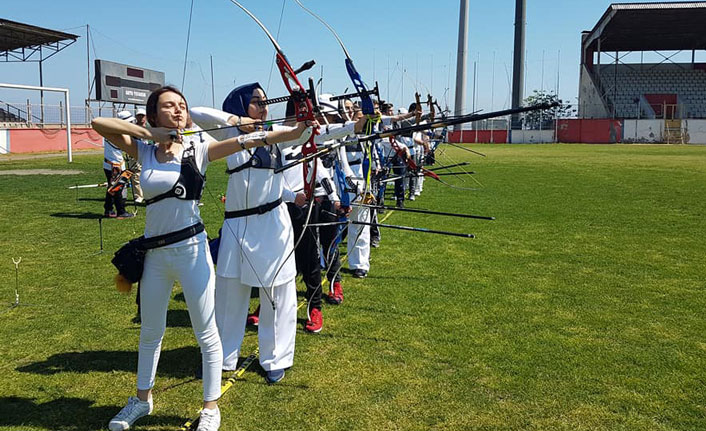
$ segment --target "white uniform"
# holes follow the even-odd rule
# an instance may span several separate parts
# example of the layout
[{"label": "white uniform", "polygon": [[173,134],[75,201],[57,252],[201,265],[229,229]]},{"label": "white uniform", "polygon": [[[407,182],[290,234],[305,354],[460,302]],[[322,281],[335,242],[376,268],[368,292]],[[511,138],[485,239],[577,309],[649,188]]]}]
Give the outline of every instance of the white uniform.
[{"label": "white uniform", "polygon": [[[220,396],[222,351],[214,314],[215,279],[213,265],[207,243],[206,231],[179,242],[147,251],[142,279],[140,283],[141,325],[138,360],[137,387],[140,391],[153,388],[162,340],[166,326],[167,309],[174,282],[179,281],[183,290],[194,332],[202,352],[204,400],[209,401],[217,400]],[[171,197],[163,199],[146,207],[145,237],[148,238],[180,230],[201,222],[198,204],[196,200],[183,200]],[[176,184],[181,172],[181,154],[164,163],[157,161],[155,153],[157,146],[145,144],[141,141],[133,141],[138,148],[138,159],[143,167],[143,190],[146,198],[150,199],[168,191]],[[203,133],[204,142],[196,135],[184,139],[184,148],[194,145],[194,156],[197,167],[203,175],[208,165],[208,143],[213,139]]]},{"label": "white uniform", "polygon": [[[413,140],[415,148],[415,155],[414,159],[416,164],[421,167],[424,156],[424,146],[416,142],[419,141],[423,141],[423,132],[415,132],[413,135]],[[420,172],[420,176],[416,178],[415,185],[415,190],[411,191],[418,197],[421,193],[422,189],[424,180],[424,176]],[[426,121],[425,121],[419,124],[426,124]]]},{"label": "white uniform", "polygon": [[[335,140],[342,139],[355,134],[354,130],[355,122],[348,122],[344,124],[333,124],[321,127],[318,135],[315,136],[315,143],[320,149],[327,145],[333,144]],[[322,187],[316,187],[314,195],[317,197],[328,195],[329,199],[333,201],[338,201],[339,197],[332,176],[332,171],[325,168],[321,162],[321,158],[317,158],[316,183],[320,186],[324,181],[328,181],[333,187],[333,192],[329,193]],[[302,165],[283,171],[285,179],[285,187],[295,193],[304,191],[303,163]],[[282,149],[284,163],[290,163],[300,157],[301,153],[301,146],[292,146]]]},{"label": "white uniform", "polygon": [[[285,205],[280,205],[266,213],[235,218],[225,219],[222,227],[216,274],[216,318],[223,348],[223,369],[232,370],[236,368],[246,324],[251,287],[259,287],[261,303],[259,327],[258,332],[260,365],[267,371],[283,369],[293,366],[295,343],[297,305],[295,280],[296,272],[293,250],[294,241],[290,218]],[[271,169],[254,168],[250,167],[229,175],[225,206],[227,211],[236,211],[254,208],[284,198],[284,177],[273,173]],[[192,119],[203,128],[211,128],[228,126],[227,120],[232,114],[208,108],[193,108],[191,112]],[[249,162],[255,149],[235,153],[227,157],[228,168],[232,169]],[[237,128],[229,128],[211,133],[219,140],[241,135]]]},{"label": "white uniform", "polygon": [[[349,223],[347,243],[348,263],[351,270],[361,269],[368,272],[370,267],[369,261],[370,253],[370,226]],[[360,144],[347,146],[346,151],[349,166],[354,175],[353,179],[358,188],[359,193],[365,191],[366,187],[365,173],[363,167],[364,158],[366,155]],[[351,221],[364,222],[368,223],[370,220],[370,212],[367,207],[353,206],[349,219]],[[362,196],[351,193],[349,195],[351,202],[362,202]]]},{"label": "white uniform", "polygon": [[106,139],[103,140],[104,150],[104,154],[103,169],[111,171],[113,164],[120,165],[121,171],[125,169],[125,165],[122,150],[114,146]]}]

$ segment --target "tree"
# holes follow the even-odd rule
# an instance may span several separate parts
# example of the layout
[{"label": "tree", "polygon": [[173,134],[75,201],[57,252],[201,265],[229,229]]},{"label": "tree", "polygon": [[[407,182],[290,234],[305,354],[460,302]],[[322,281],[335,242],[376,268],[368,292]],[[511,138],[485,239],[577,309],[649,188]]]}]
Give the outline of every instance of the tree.
[{"label": "tree", "polygon": [[539,111],[534,111],[526,113],[524,117],[524,128],[532,130],[549,129],[554,129],[554,120],[574,116],[576,111],[570,104],[566,103],[558,97],[555,93],[542,90],[534,90],[533,94],[524,99],[524,106],[531,106],[539,104],[558,102],[560,106],[551,109]]}]

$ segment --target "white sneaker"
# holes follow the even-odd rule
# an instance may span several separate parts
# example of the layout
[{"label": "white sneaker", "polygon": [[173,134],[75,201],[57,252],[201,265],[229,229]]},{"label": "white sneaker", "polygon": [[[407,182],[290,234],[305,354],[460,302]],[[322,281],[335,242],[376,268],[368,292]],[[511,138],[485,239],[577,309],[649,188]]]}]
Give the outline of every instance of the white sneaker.
[{"label": "white sneaker", "polygon": [[109,431],[123,431],[129,429],[134,422],[140,418],[149,415],[153,409],[153,402],[151,397],[149,401],[142,401],[138,398],[133,396],[129,397],[127,405],[109,422]]},{"label": "white sneaker", "polygon": [[200,416],[199,423],[198,427],[196,431],[216,431],[219,429],[221,418],[220,411],[218,407],[214,409],[202,409]]},{"label": "white sneaker", "polygon": [[140,197],[136,197],[134,200],[135,203],[142,203],[144,202],[144,198]]}]

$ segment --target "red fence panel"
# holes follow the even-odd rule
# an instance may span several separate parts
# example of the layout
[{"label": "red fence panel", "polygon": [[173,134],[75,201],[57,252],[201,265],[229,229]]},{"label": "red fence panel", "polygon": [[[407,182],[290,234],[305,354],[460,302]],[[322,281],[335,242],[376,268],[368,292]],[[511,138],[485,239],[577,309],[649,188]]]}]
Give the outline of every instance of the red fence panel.
[{"label": "red fence panel", "polygon": [[[67,151],[66,133],[66,129],[52,128],[45,128],[43,129],[9,129],[10,147],[10,153],[27,153],[42,152],[63,151]],[[102,148],[102,137],[90,128],[72,128],[72,149],[74,150]]]},{"label": "red fence panel", "polygon": [[465,130],[463,131],[449,131],[448,138],[449,142],[454,143],[507,143],[508,139],[508,135],[507,130]]},{"label": "red fence panel", "polygon": [[622,120],[606,119],[563,119],[558,122],[557,138],[558,142],[569,143],[617,143],[622,142],[623,133]]}]

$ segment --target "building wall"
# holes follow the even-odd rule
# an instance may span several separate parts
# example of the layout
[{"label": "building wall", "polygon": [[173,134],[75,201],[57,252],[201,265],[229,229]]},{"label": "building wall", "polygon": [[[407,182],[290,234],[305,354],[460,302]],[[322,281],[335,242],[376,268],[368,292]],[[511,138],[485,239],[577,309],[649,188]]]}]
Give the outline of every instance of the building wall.
[{"label": "building wall", "polygon": [[[24,128],[22,129],[12,129],[0,130],[0,154],[3,150],[2,139],[3,134],[7,137],[5,146],[6,152],[10,152],[14,154],[25,153],[67,151],[66,134],[66,130],[57,128],[46,128],[42,129],[30,128]],[[72,128],[72,148],[76,150],[102,148],[102,137],[90,128]]]},{"label": "building wall", "polygon": [[579,86],[579,93],[578,114],[579,118],[605,118],[609,117],[608,113],[602,100],[598,89],[591,78],[590,73],[585,66],[581,66]]},{"label": "building wall", "polygon": [[0,130],[0,154],[5,154],[9,153],[9,132],[6,130]]},{"label": "building wall", "polygon": [[691,144],[697,144],[706,145],[706,120],[695,120],[684,120],[684,128],[686,131],[685,142]]},{"label": "building wall", "polygon": [[663,142],[664,120],[644,119],[637,120],[627,119],[623,121],[623,142],[630,143],[659,143]]},{"label": "building wall", "polygon": [[554,130],[512,130],[510,143],[551,143],[556,142],[555,137]]}]

